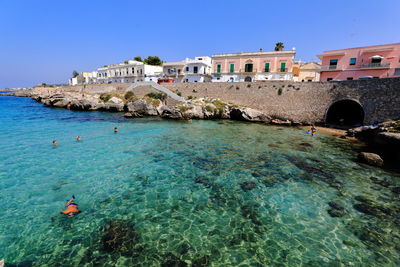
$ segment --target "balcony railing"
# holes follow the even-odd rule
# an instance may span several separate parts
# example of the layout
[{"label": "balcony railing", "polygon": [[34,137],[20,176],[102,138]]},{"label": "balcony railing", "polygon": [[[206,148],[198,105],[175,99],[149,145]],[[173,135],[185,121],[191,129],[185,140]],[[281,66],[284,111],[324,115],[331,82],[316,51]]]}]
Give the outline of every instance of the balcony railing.
[{"label": "balcony railing", "polygon": [[288,72],[288,68],[278,68],[277,72],[282,72],[280,73]]},{"label": "balcony railing", "polygon": [[363,69],[367,69],[384,68],[390,68],[390,62],[385,62],[387,63],[365,63],[361,64],[361,68]]},{"label": "balcony railing", "polygon": [[341,70],[340,66],[336,65],[324,65],[326,66],[321,66],[320,71],[334,71]]}]

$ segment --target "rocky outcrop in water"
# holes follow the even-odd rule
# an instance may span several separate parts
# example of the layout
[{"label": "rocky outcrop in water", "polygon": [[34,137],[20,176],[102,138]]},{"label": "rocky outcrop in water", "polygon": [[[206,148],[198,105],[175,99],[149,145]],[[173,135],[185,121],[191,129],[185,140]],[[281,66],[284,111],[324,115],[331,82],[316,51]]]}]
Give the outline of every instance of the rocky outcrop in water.
[{"label": "rocky outcrop in water", "polygon": [[383,166],[384,162],[380,156],[378,154],[365,152],[361,152],[358,156],[359,160],[365,163],[373,166],[377,166],[379,167]]}]

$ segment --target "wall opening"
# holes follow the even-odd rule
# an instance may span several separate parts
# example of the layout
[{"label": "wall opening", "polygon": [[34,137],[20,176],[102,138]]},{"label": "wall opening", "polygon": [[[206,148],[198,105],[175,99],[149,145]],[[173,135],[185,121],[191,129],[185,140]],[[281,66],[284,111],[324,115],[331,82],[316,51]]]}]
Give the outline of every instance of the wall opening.
[{"label": "wall opening", "polygon": [[326,119],[326,123],[330,125],[342,127],[354,127],[363,125],[364,117],[364,111],[362,107],[358,102],[351,100],[342,100],[332,104],[329,108],[327,112]]},{"label": "wall opening", "polygon": [[252,78],[248,76],[246,77],[245,77],[244,81],[247,82],[252,82]]}]

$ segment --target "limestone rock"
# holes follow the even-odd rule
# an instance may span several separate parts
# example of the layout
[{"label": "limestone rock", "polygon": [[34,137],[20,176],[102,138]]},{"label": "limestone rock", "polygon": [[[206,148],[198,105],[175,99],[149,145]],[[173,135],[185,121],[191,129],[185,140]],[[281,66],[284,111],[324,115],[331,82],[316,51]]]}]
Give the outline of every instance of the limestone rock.
[{"label": "limestone rock", "polygon": [[384,163],[382,158],[377,154],[365,152],[361,152],[358,157],[361,161],[370,165],[375,166],[379,166],[379,167],[383,166]]},{"label": "limestone rock", "polygon": [[400,133],[383,132],[379,132],[381,133],[378,133],[375,139],[375,142],[378,144],[383,145],[387,145],[393,147],[393,146],[400,147]]},{"label": "limestone rock", "polygon": [[152,103],[148,103],[145,99],[140,99],[133,102],[128,102],[130,103],[126,104],[125,111],[131,112],[133,114],[148,116],[155,116],[159,114],[159,113],[156,106],[155,108]]},{"label": "limestone rock", "polygon": [[170,108],[166,106],[164,106],[159,110],[161,111],[160,115],[162,118],[175,119],[182,119],[184,118],[182,114],[179,109],[175,108]]},{"label": "limestone rock", "polygon": [[123,104],[123,100],[117,97],[111,97],[107,102],[107,103],[116,104]]},{"label": "limestone rock", "polygon": [[261,122],[265,122],[269,123],[272,119],[261,112],[250,108],[232,108],[229,114],[231,119],[245,121]]},{"label": "limestone rock", "polygon": [[290,126],[291,126],[292,122],[291,124],[291,121],[287,120],[273,119],[271,120],[271,124],[277,125]]}]

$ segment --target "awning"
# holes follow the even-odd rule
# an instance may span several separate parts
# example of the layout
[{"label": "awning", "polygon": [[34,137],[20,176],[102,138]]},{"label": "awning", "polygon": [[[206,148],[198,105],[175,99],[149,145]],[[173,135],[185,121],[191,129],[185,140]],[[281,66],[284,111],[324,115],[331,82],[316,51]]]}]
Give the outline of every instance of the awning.
[{"label": "awning", "polygon": [[369,58],[373,59],[383,59],[384,57],[379,55],[375,55]]}]

